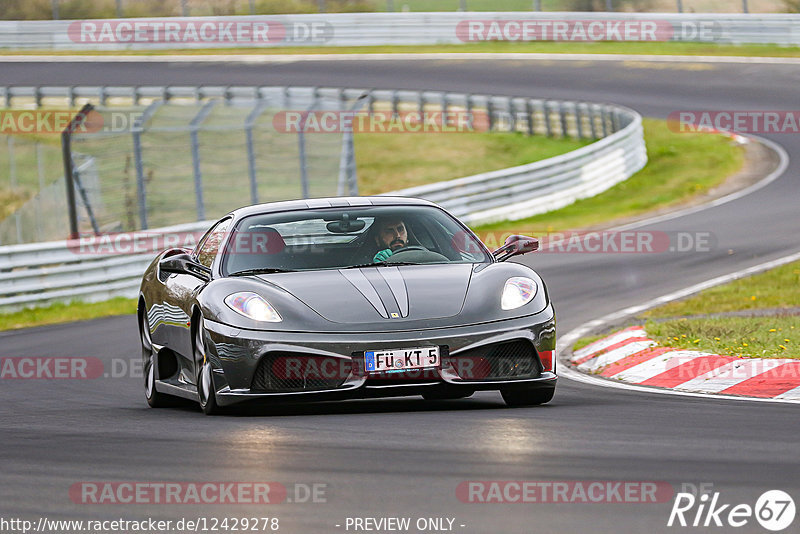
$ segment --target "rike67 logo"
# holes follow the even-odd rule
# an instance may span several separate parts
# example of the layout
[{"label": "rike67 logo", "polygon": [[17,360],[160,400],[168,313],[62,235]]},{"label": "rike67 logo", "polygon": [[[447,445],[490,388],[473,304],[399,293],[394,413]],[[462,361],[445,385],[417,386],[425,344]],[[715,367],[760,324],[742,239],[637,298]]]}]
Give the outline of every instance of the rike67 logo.
[{"label": "rike67 logo", "polygon": [[723,502],[720,492],[711,492],[701,489],[711,484],[701,484],[700,496],[694,491],[677,493],[669,518],[667,526],[696,527],[729,527],[738,528],[746,525],[752,527],[756,522],[765,529],[775,532],[786,530],[793,522],[796,514],[795,503],[789,494],[780,490],[769,490],[760,495],[754,505],[747,503],[732,504]]}]

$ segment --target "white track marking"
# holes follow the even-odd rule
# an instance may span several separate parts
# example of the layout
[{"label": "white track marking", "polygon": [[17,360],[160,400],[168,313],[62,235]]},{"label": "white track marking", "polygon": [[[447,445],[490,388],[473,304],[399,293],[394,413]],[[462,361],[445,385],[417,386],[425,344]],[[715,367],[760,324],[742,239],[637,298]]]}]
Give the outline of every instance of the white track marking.
[{"label": "white track marking", "polygon": [[586,346],[579,350],[574,352],[572,360],[575,361],[591,354],[599,352],[613,345],[632,338],[639,337],[646,337],[647,335],[644,329],[639,328],[639,329],[623,331],[603,339],[594,342]]},{"label": "white track marking", "polygon": [[765,372],[785,364],[792,360],[750,359],[729,362],[709,372],[676,386],[677,389],[709,393],[716,393],[755,377]]},{"label": "white track marking", "polygon": [[578,370],[585,371],[592,371],[606,366],[627,357],[635,354],[658,344],[654,341],[648,340],[646,341],[636,341],[628,343],[622,346],[602,354],[583,363],[577,366]]},{"label": "white track marking", "polygon": [[775,397],[777,399],[783,399],[798,402],[800,403],[800,386]]},{"label": "white track marking", "polygon": [[713,356],[712,354],[693,351],[681,351],[677,350],[658,355],[658,356],[619,372],[609,378],[617,380],[622,380],[633,383],[641,383],[689,361],[700,357],[709,356]]}]

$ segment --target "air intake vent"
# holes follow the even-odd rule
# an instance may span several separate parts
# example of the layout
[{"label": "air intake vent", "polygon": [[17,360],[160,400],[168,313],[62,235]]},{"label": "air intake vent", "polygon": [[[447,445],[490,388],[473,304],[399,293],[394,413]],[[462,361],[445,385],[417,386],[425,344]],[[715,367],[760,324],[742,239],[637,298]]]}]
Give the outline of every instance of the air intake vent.
[{"label": "air intake vent", "polygon": [[526,340],[516,340],[483,346],[450,356],[450,360],[456,372],[462,380],[475,381],[500,380],[530,378],[535,378],[540,375],[541,367],[532,344]]},{"label": "air intake vent", "polygon": [[251,385],[251,390],[258,392],[292,392],[311,391],[335,389],[341,386],[351,373],[352,363],[349,359],[311,355],[300,353],[270,353],[261,358],[254,374]]}]

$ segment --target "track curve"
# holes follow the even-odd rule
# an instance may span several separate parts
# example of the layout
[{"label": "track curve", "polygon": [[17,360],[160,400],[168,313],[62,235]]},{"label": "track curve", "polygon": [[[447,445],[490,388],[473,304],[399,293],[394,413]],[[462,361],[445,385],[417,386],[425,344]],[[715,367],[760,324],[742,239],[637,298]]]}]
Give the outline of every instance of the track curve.
[{"label": "track curve", "polygon": [[[283,532],[343,532],[347,516],[455,517],[455,530],[465,532],[665,532],[672,501],[655,504],[462,504],[454,490],[464,480],[661,480],[674,485],[712,483],[726,503],[753,502],[767,489],[781,489],[800,499],[800,460],[793,452],[797,439],[795,406],[675,397],[609,389],[563,380],[552,404],[536,409],[505,409],[498,395],[484,393],[467,400],[429,403],[418,400],[365,401],[309,406],[252,416],[208,419],[191,409],[149,410],[143,401],[141,378],[106,378],[89,381],[2,381],[2,412],[0,517],[126,518],[267,515],[280,517]],[[446,90],[610,102],[630,106],[644,115],[662,117],[679,109],[796,109],[799,72],[795,67],[778,65],[658,64],[644,62],[536,61],[286,61],[268,65],[161,63],[0,63],[4,85],[246,84],[347,86]],[[800,141],[795,135],[777,135],[770,138],[785,147],[792,159],[783,177],[744,198],[641,229],[714,233],[717,245],[711,252],[651,254],[543,254],[529,259],[546,279],[559,315],[559,330],[563,333],[588,320],[713,277],[799,251]],[[254,511],[254,506],[80,505],[69,500],[69,486],[85,480],[263,480],[327,484],[327,503],[284,504]],[[135,317],[123,317],[0,334],[0,356],[96,356],[102,359],[136,360],[138,354]],[[757,531],[753,522],[739,531]]]}]

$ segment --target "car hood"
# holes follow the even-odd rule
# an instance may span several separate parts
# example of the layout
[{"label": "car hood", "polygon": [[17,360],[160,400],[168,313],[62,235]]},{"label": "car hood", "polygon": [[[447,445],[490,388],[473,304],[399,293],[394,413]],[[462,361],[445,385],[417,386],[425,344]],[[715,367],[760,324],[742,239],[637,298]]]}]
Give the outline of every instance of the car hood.
[{"label": "car hood", "polygon": [[260,276],[263,280],[290,293],[327,320],[337,323],[374,323],[382,319],[416,321],[451,317],[459,314],[463,308],[472,275],[473,264],[432,264],[407,266],[387,266],[306,272],[287,273],[276,275]]}]

